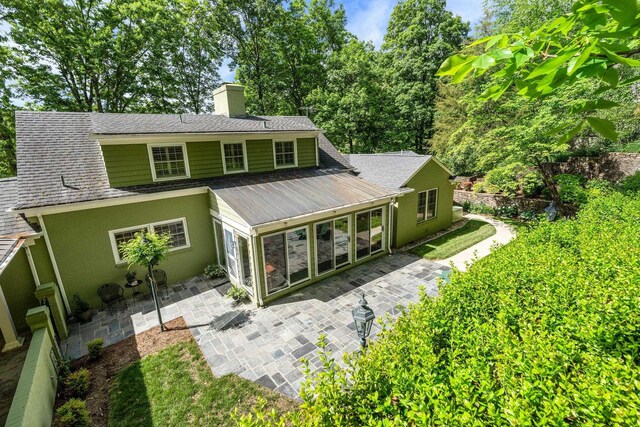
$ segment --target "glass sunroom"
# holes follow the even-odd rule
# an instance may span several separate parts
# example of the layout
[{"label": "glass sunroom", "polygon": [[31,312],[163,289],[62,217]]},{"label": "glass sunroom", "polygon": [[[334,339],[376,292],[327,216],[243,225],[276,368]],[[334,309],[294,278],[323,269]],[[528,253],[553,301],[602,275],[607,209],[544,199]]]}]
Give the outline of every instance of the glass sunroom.
[{"label": "glass sunroom", "polygon": [[349,173],[330,173],[314,170],[283,175],[282,179],[274,180],[272,175],[265,183],[254,177],[210,186],[211,213],[218,256],[232,283],[246,288],[257,305],[263,305],[292,291],[388,252],[390,241],[390,204],[394,202],[395,193],[364,181]]}]

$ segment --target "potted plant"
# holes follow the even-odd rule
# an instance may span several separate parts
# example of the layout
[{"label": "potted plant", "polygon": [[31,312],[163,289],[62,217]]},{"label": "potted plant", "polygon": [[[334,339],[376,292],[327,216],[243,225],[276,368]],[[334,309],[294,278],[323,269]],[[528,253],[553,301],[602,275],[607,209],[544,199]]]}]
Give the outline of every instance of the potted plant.
[{"label": "potted plant", "polygon": [[242,287],[233,285],[227,292],[226,295],[227,297],[231,298],[236,302],[238,302],[242,300],[246,300],[250,297],[249,296],[248,292],[243,288]]},{"label": "potted plant", "polygon": [[134,270],[128,270],[125,275],[125,277],[127,281],[127,283],[132,284],[136,282],[137,272]]},{"label": "potted plant", "polygon": [[84,323],[90,321],[92,317],[92,313],[89,304],[80,297],[78,293],[75,293],[72,300],[73,309],[74,313],[80,321]]},{"label": "potted plant", "polygon": [[204,274],[206,278],[210,279],[223,277],[225,276],[225,272],[222,266],[221,265],[211,264],[206,267],[204,271]]}]

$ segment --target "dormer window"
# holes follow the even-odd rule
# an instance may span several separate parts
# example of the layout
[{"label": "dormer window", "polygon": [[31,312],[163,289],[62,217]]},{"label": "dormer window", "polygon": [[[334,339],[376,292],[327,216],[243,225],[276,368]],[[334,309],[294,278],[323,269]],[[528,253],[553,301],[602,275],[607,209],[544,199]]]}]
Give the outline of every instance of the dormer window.
[{"label": "dormer window", "polygon": [[247,172],[247,164],[246,147],[244,141],[240,141],[238,142],[222,142],[222,149],[224,172],[225,174]]},{"label": "dormer window", "polygon": [[186,150],[186,144],[183,143],[179,144],[172,143],[170,144],[157,144],[148,146],[151,165],[152,176],[154,181],[168,180],[182,178],[188,178],[190,174]]},{"label": "dormer window", "polygon": [[297,157],[296,142],[291,140],[287,141],[274,141],[274,158],[275,168],[282,168],[293,167],[297,166]]}]

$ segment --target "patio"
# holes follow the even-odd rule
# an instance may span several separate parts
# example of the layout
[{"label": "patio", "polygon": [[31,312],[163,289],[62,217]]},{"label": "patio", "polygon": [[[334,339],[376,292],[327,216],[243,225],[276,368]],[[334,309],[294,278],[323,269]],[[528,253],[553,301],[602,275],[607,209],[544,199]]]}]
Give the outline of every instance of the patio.
[{"label": "patio", "polygon": [[[359,347],[350,310],[357,304],[360,293],[364,292],[371,308],[379,319],[387,313],[395,317],[399,308],[417,300],[420,286],[424,285],[429,296],[437,294],[437,280],[448,267],[421,259],[411,254],[401,253],[383,257],[339,274],[280,299],[264,308],[257,308],[249,304],[234,306],[233,302],[223,296],[228,286],[225,280],[213,281],[198,277],[172,287],[168,297],[162,297],[162,314],[165,321],[183,316],[215,375],[234,373],[290,396],[296,397],[303,379],[303,366],[299,358],[306,357],[315,369],[320,366],[315,344],[320,334],[325,334],[329,347],[338,361],[343,353],[355,350]],[[60,345],[68,356],[75,358],[86,353],[85,343],[101,336],[107,346],[157,325],[157,318],[152,301],[148,298],[141,302],[127,301],[129,307],[110,314],[106,310],[96,314],[91,322],[83,325],[75,324],[70,326],[70,337]],[[379,330],[379,326],[374,323],[372,339]]]}]

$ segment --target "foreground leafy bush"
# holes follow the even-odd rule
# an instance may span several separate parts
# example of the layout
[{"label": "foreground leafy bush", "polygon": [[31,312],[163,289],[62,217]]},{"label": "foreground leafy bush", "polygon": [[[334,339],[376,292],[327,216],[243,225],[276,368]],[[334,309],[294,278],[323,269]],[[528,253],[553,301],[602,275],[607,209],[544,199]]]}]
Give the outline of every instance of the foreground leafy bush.
[{"label": "foreground leafy bush", "polygon": [[622,191],[627,192],[640,192],[640,170],[633,175],[628,177],[627,177],[620,182],[619,187]]},{"label": "foreground leafy bush", "polygon": [[573,203],[577,205],[581,205],[587,202],[587,193],[583,186],[584,178],[577,175],[569,174],[559,174],[554,177],[554,180],[557,185],[560,197],[563,202]]},{"label": "foreground leafy bush", "polygon": [[90,425],[90,416],[85,401],[77,399],[71,399],[58,408],[56,412],[57,418],[56,425],[63,427],[82,427]]},{"label": "foreground leafy bush", "polygon": [[[304,402],[294,425],[327,426],[500,425],[640,425],[640,198],[613,193],[595,198],[579,212],[577,219],[552,223],[542,221],[528,230],[522,230],[515,241],[474,264],[467,273],[454,272],[436,299],[422,295],[419,303],[407,309],[395,323],[387,325],[363,357],[351,356],[345,368],[337,366],[328,352],[323,354],[325,369],[311,377],[301,394]],[[259,413],[241,421],[243,425],[276,425],[284,420],[273,420]]]},{"label": "foreground leafy bush", "polygon": [[87,343],[88,355],[89,360],[95,361],[99,359],[102,353],[104,342],[103,338],[97,338],[92,340]]},{"label": "foreground leafy bush", "polygon": [[67,375],[64,381],[65,390],[70,396],[75,397],[81,398],[86,396],[89,390],[90,372],[86,368],[82,368],[78,370]]}]

